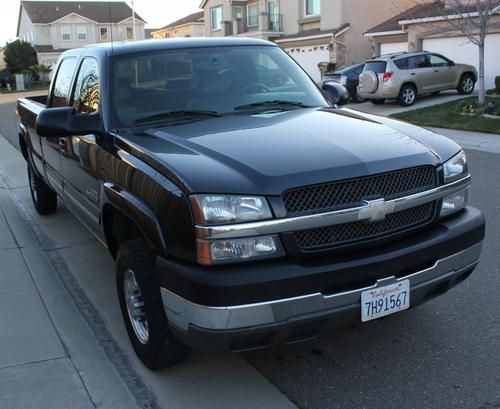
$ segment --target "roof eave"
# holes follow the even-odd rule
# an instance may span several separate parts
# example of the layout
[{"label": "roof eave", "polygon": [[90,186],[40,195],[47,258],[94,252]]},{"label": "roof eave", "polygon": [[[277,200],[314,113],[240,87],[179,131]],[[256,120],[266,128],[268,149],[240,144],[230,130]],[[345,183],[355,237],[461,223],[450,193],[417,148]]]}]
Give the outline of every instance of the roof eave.
[{"label": "roof eave", "polygon": [[377,37],[382,36],[387,36],[396,35],[407,34],[407,31],[401,29],[401,30],[382,31],[380,32],[368,32],[364,33],[364,37],[367,38]]}]

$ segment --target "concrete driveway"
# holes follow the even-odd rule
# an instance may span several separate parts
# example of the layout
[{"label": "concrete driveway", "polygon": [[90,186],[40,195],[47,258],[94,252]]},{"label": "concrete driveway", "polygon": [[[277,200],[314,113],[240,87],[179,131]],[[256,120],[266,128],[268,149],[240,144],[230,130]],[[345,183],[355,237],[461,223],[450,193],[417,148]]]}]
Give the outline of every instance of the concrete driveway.
[{"label": "concrete driveway", "polygon": [[347,107],[364,112],[384,116],[389,116],[396,113],[423,108],[439,104],[441,104],[465,98],[464,96],[459,94],[454,90],[441,92],[439,95],[430,95],[419,97],[413,106],[409,107],[401,107],[396,100],[388,100],[382,105],[376,105],[370,102],[358,103],[360,104],[352,103],[348,104]]}]

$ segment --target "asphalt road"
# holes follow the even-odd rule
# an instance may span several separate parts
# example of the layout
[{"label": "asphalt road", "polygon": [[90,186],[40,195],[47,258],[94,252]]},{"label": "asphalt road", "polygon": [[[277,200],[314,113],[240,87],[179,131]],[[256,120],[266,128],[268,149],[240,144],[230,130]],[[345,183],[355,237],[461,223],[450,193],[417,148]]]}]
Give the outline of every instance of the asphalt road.
[{"label": "asphalt road", "polygon": [[[481,264],[468,280],[445,295],[415,309],[337,333],[313,342],[284,347],[277,350],[248,353],[243,356],[301,408],[385,408],[464,408],[483,409],[500,408],[500,310],[499,305],[500,283],[500,202],[500,155],[476,151],[467,151],[473,176],[472,204],[483,211],[487,219],[487,235]],[[0,132],[17,146],[13,102],[3,95],[0,101]]]}]

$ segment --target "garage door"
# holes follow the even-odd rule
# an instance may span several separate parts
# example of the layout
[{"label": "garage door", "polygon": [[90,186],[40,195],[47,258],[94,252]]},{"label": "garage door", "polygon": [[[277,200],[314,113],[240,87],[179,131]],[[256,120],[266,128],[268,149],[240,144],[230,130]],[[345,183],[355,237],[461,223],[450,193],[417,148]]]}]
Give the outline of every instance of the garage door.
[{"label": "garage door", "polygon": [[292,48],[285,48],[285,51],[291,55],[313,79],[317,82],[321,82],[321,74],[318,65],[321,62],[329,62],[330,60],[328,45],[324,45]]},{"label": "garage door", "polygon": [[384,43],[380,45],[380,54],[383,55],[401,52],[407,52],[408,50],[408,43],[406,42],[397,42],[393,43]]},{"label": "garage door", "polygon": [[[427,51],[436,52],[441,54],[449,58],[457,63],[473,64],[479,70],[478,47],[472,43],[465,37],[453,37],[449,38],[427,39],[423,40],[423,49]],[[491,34],[486,37],[485,48],[485,83],[486,89],[494,88],[494,77],[500,75],[500,34]]]}]

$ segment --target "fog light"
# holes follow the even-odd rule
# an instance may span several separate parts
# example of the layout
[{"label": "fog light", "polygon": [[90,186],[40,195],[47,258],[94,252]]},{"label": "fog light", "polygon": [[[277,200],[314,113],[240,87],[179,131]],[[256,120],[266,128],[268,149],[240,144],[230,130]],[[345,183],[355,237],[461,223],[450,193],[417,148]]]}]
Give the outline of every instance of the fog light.
[{"label": "fog light", "polygon": [[199,263],[206,265],[233,262],[238,262],[247,261],[265,258],[276,257],[283,255],[283,251],[277,237],[273,236],[264,236],[262,237],[257,237],[237,239],[212,241],[198,240],[198,259]]},{"label": "fog light", "polygon": [[440,216],[445,217],[455,213],[463,209],[467,206],[469,199],[469,188],[464,190],[460,191],[445,197],[443,200],[441,210]]}]

